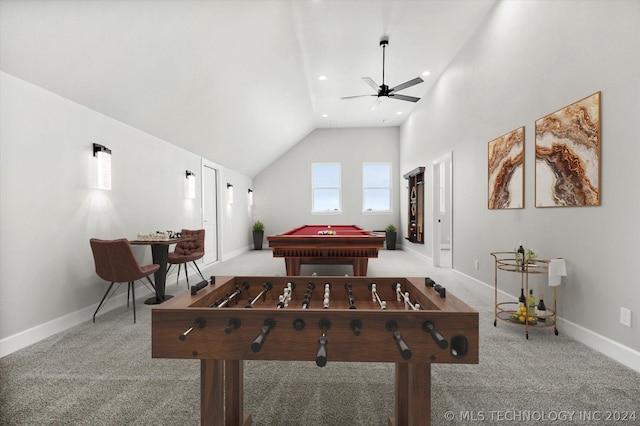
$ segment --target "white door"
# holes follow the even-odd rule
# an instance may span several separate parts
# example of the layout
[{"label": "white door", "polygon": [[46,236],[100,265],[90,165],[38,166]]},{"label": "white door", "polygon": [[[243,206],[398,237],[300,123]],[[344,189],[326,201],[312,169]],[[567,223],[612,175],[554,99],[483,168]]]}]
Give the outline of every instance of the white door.
[{"label": "white door", "polygon": [[434,220],[433,227],[434,232],[433,241],[433,260],[434,266],[452,268],[453,251],[452,230],[452,153],[448,153],[433,162],[433,216]]},{"label": "white door", "polygon": [[203,164],[202,171],[203,176],[202,183],[203,224],[203,229],[205,229],[205,254],[202,262],[206,265],[214,262],[218,260],[217,231],[217,178],[215,169]]}]

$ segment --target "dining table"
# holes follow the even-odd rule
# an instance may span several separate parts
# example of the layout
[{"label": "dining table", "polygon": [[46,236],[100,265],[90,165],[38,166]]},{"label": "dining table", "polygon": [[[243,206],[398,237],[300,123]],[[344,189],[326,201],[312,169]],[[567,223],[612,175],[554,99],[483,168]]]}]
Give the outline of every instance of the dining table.
[{"label": "dining table", "polygon": [[157,264],[161,267],[154,273],[155,292],[156,292],[155,296],[148,298],[144,303],[148,305],[155,305],[160,304],[174,296],[165,293],[169,246],[184,241],[194,240],[191,238],[171,238],[169,239],[130,240],[130,245],[149,245],[151,248],[153,264]]}]

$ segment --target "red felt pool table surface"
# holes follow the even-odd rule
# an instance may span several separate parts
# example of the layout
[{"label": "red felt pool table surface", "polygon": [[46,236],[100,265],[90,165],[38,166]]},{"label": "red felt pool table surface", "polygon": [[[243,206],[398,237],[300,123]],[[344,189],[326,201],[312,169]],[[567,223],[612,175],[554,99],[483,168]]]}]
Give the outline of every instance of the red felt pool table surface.
[{"label": "red felt pool table surface", "polygon": [[355,225],[304,225],[278,235],[267,236],[267,239],[275,257],[284,257],[288,276],[299,276],[301,264],[353,264],[354,276],[366,276],[369,258],[378,258],[378,249],[383,248],[385,237],[374,234]]}]

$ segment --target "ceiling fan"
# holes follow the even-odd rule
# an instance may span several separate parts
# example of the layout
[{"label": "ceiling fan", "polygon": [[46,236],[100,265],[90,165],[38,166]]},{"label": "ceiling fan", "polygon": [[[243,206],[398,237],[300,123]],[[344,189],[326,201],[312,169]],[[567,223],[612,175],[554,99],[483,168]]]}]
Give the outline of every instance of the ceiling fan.
[{"label": "ceiling fan", "polygon": [[378,99],[372,108],[375,108],[380,101],[382,97],[386,97],[411,102],[417,102],[421,98],[399,94],[397,92],[425,81],[421,78],[417,77],[391,88],[385,84],[385,50],[389,43],[388,37],[380,40],[380,45],[383,49],[383,58],[382,83],[379,87],[376,82],[370,77],[362,77],[362,79],[376,91],[376,94],[360,95],[342,97],[341,99],[348,99],[371,96],[376,96]]}]

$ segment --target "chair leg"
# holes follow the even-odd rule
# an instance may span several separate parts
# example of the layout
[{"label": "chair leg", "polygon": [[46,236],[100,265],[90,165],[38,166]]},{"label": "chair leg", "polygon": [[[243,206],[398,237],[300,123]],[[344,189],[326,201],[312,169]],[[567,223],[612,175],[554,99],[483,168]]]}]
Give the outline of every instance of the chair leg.
[{"label": "chair leg", "polygon": [[176,282],[176,286],[178,286],[179,279],[181,268],[181,264],[178,264],[178,272]]},{"label": "chair leg", "polygon": [[199,269],[199,267],[198,267],[196,262],[194,261],[192,261],[193,265],[195,266],[203,281],[206,281],[203,275]]},{"label": "chair leg", "polygon": [[148,275],[146,278],[148,280],[154,291],[155,293],[156,289],[154,284]]},{"label": "chair leg", "polygon": [[93,323],[95,323],[95,317],[96,315],[103,305],[107,296],[109,292],[113,286],[115,282],[111,282],[110,286],[109,287],[105,293],[95,312],[94,311],[93,319]]},{"label": "chair leg", "polygon": [[132,297],[133,310],[134,318],[134,323],[136,323],[136,315],[135,296],[135,282],[133,281],[132,280],[129,284],[131,289]]},{"label": "chair leg", "polygon": [[189,276],[187,268],[187,263],[184,263],[185,275],[186,275],[187,289],[191,288],[190,287],[189,278]]},{"label": "chair leg", "polygon": [[129,307],[129,303],[130,295],[131,287],[132,286],[128,285],[127,303],[127,308]]}]

